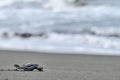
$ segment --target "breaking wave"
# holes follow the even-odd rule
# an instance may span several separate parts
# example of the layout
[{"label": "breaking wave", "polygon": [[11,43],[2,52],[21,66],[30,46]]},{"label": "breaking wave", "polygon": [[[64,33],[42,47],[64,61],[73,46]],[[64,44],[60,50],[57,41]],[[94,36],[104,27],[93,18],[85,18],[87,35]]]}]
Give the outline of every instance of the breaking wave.
[{"label": "breaking wave", "polygon": [[80,51],[107,52],[111,54],[112,53],[116,52],[116,54],[120,52],[120,22],[119,24],[120,18],[120,10],[119,1],[117,0],[87,0],[1,0],[0,3],[0,48],[9,49],[18,49],[27,50],[42,51],[40,50],[47,51],[52,51],[61,52],[59,51],[67,52],[71,52],[71,51],[80,53]]}]

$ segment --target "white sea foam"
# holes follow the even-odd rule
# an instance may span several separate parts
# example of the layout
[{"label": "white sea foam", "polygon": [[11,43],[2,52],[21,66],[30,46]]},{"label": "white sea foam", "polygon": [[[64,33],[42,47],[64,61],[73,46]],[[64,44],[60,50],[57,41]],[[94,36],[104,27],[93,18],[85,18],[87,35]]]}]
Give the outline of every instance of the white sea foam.
[{"label": "white sea foam", "polygon": [[[0,0],[1,4],[0,9],[1,10],[0,15],[0,48],[8,49],[27,50],[41,51],[62,52],[74,52],[78,53],[83,52],[93,52],[97,53],[99,52],[103,53],[104,52],[112,54],[114,52],[115,52],[117,56],[119,51],[120,53],[120,41],[119,43],[120,37],[120,22],[119,24],[120,16],[120,10],[119,12],[120,7],[117,5],[118,6],[113,5],[112,0],[107,2],[106,0],[105,1],[101,0],[96,0],[92,2],[89,0],[84,1],[88,4],[84,5],[77,6],[75,5],[75,1],[70,0],[67,2],[64,0],[12,0]],[[28,33],[33,36],[25,38],[21,36],[15,35],[16,33],[19,34],[24,34]],[[44,34],[42,36],[37,34],[42,34],[40,33]],[[119,3],[115,3],[113,0],[114,4],[118,4]]]}]

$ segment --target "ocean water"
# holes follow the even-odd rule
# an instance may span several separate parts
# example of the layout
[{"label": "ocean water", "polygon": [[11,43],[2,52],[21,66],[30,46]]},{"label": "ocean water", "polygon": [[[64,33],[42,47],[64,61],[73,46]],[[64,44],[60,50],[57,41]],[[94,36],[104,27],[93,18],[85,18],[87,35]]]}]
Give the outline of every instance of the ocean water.
[{"label": "ocean water", "polygon": [[120,55],[120,6],[120,1],[118,0],[0,0],[0,49],[11,50],[23,50],[30,51],[47,52],[68,53],[78,54],[83,52],[87,54],[92,54],[113,55]]}]

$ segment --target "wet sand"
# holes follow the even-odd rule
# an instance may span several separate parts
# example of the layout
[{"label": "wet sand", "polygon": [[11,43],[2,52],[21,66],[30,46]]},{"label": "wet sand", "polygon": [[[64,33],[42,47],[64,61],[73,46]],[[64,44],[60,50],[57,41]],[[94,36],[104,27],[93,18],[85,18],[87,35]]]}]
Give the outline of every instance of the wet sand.
[{"label": "wet sand", "polygon": [[71,54],[53,54],[39,53],[31,52],[13,51],[0,51],[0,69],[6,69],[11,68],[11,69],[15,68],[12,66],[17,63],[21,65],[25,63],[36,63],[41,65],[44,67],[44,71],[42,72],[35,71],[29,72],[30,71],[25,72],[21,71],[22,72],[16,71],[0,71],[0,80],[120,80],[120,56],[105,56],[89,55]]}]

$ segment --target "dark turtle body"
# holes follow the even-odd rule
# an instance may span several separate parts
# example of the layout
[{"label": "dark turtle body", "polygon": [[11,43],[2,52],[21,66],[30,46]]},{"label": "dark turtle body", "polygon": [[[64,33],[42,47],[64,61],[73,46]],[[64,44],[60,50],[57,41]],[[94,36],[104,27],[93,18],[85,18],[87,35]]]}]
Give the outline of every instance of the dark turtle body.
[{"label": "dark turtle body", "polygon": [[20,66],[17,64],[14,65],[18,71],[31,71],[35,70],[35,69],[39,71],[43,71],[43,67],[42,67],[37,64],[25,64],[21,66]]}]

